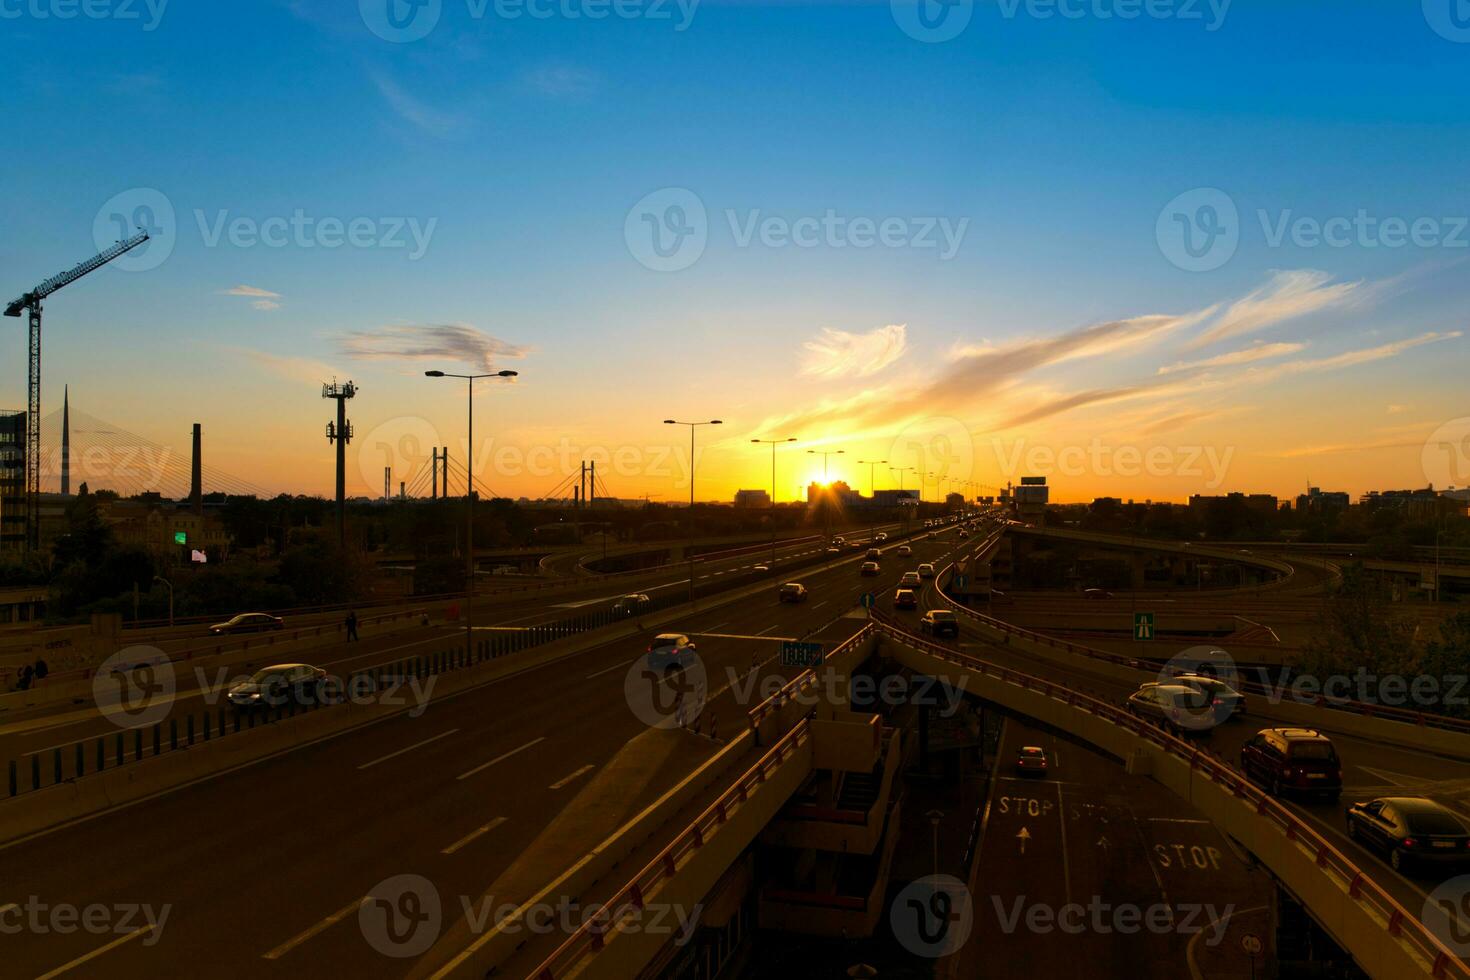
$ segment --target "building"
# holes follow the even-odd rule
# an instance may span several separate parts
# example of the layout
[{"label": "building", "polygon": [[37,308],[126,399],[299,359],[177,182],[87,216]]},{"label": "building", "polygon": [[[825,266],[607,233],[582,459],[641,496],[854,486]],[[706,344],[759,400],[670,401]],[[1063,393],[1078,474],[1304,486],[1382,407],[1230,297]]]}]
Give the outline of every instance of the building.
[{"label": "building", "polygon": [[1299,513],[1322,514],[1338,513],[1347,509],[1352,501],[1348,492],[1324,492],[1316,487],[1309,487],[1307,493],[1296,498],[1295,508]]},{"label": "building", "polygon": [[951,492],[946,497],[946,505],[953,507],[963,507],[966,502],[964,495],[956,492]]},{"label": "building", "polygon": [[1238,492],[1232,492],[1223,496],[1190,495],[1188,507],[1191,515],[1203,515],[1213,506],[1227,505],[1231,506],[1238,505],[1261,514],[1275,514],[1279,508],[1279,498],[1269,494],[1246,494]]},{"label": "building", "polygon": [[742,489],[735,492],[734,499],[735,506],[740,507],[764,508],[771,506],[771,499],[768,491],[757,489]]},{"label": "building", "polygon": [[872,498],[873,505],[880,508],[893,508],[903,506],[916,506],[919,501],[920,495],[918,490],[883,489],[874,491]]},{"label": "building", "polygon": [[1011,489],[1011,496],[1014,501],[1017,515],[1020,520],[1039,524],[1044,522],[1045,511],[1049,501],[1049,488],[1044,477],[1022,477],[1020,485]]},{"label": "building", "polygon": [[0,553],[25,550],[26,534],[25,459],[26,416],[24,412],[0,411]]},{"label": "building", "polygon": [[1411,518],[1431,518],[1454,512],[1463,507],[1463,503],[1436,491],[1432,486],[1420,489],[1371,491],[1362,495],[1359,500],[1359,505],[1369,510],[1391,509],[1396,510]]}]

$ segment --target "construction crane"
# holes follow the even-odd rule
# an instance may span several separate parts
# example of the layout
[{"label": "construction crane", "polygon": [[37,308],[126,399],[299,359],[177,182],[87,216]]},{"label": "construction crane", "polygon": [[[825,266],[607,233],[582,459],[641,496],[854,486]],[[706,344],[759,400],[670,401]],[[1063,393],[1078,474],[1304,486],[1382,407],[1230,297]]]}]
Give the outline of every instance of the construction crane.
[{"label": "construction crane", "polygon": [[116,243],[97,255],[43,282],[8,305],[3,312],[6,317],[20,317],[22,310],[29,310],[28,407],[25,451],[26,485],[27,550],[39,551],[40,439],[40,371],[42,304],[47,297],[135,248],[149,240],[148,232],[140,231],[137,235]]}]

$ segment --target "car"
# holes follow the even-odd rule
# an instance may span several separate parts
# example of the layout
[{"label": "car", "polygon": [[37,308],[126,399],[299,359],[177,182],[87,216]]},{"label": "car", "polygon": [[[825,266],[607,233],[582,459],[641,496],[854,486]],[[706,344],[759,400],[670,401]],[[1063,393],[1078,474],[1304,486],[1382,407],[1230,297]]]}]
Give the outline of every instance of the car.
[{"label": "car", "polygon": [[780,602],[800,603],[805,601],[808,597],[808,591],[802,583],[796,582],[787,582],[782,585],[778,591],[778,598]]},{"label": "car", "polygon": [[929,633],[936,637],[948,636],[957,638],[959,634],[959,624],[954,612],[947,609],[940,609],[927,611],[920,621],[920,633]]},{"label": "car", "polygon": [[880,532],[875,533],[873,540],[880,543],[888,540],[888,536],[886,532]]},{"label": "car", "polygon": [[863,576],[876,576],[880,574],[880,566],[878,562],[874,561],[864,561],[860,566],[860,574]]},{"label": "car", "polygon": [[882,554],[880,549],[876,548],[869,548],[866,553],[865,558],[870,561],[876,561],[880,559]]},{"label": "car", "polygon": [[1215,723],[1209,696],[1196,688],[1185,685],[1162,683],[1147,683],[1125,701],[1125,708],[1136,716],[1162,725],[1174,733],[1199,735],[1207,733]]},{"label": "car", "polygon": [[1391,866],[1396,870],[1429,865],[1470,864],[1470,830],[1462,818],[1438,802],[1423,797],[1387,797],[1351,804],[1345,813],[1348,836],[1368,847],[1385,851]]},{"label": "car", "polygon": [[664,633],[656,636],[648,648],[645,658],[650,669],[656,672],[668,674],[682,671],[694,664],[697,646],[687,635],[676,633]]},{"label": "car", "polygon": [[968,529],[961,527],[958,529],[957,536],[960,538],[967,538],[969,535]]},{"label": "car", "polygon": [[918,566],[917,571],[921,579],[930,579],[935,577],[935,569],[933,564],[929,563],[923,563]]},{"label": "car", "polygon": [[1195,687],[1212,696],[1214,705],[1228,717],[1238,717],[1246,715],[1246,697],[1225,681],[1219,678],[1190,673],[1182,673],[1171,678],[1172,683],[1180,683]]},{"label": "car", "polygon": [[846,540],[844,536],[839,535],[832,538],[832,544],[838,547],[840,547],[846,544]]},{"label": "car", "polygon": [[842,549],[839,546],[833,545],[826,548],[826,553],[831,554],[840,554]]},{"label": "car", "polygon": [[1113,594],[1105,589],[1097,588],[1087,588],[1082,590],[1082,594],[1084,598],[1092,600],[1104,600],[1114,598]]},{"label": "car", "polygon": [[211,635],[221,635],[280,630],[284,625],[283,620],[279,617],[263,613],[246,613],[239,614],[224,622],[212,625],[207,629]]},{"label": "car", "polygon": [[763,564],[757,564],[752,567],[752,571],[758,573],[767,573],[771,570],[769,565]]},{"label": "car", "polygon": [[907,557],[912,554],[912,550],[911,546],[906,544],[898,546],[896,554],[901,557]]},{"label": "car", "polygon": [[322,682],[326,679],[326,671],[307,664],[289,663],[265,667],[229,689],[226,698],[234,708],[242,710],[280,706],[292,703],[304,705],[319,700]]},{"label": "car", "polygon": [[1044,778],[1048,771],[1048,764],[1045,751],[1041,747],[1035,746],[1026,746],[1019,749],[1015,762],[1015,769],[1018,776],[1040,777]]},{"label": "car", "polygon": [[900,580],[900,587],[916,588],[921,585],[921,580],[918,572],[911,570],[903,573]]},{"label": "car", "polygon": [[1297,728],[1262,729],[1240,749],[1240,765],[1247,777],[1267,785],[1274,796],[1282,796],[1288,793],[1323,796],[1334,801],[1341,795],[1343,783],[1341,762],[1330,739],[1313,729]]},{"label": "car", "polygon": [[916,609],[918,604],[918,597],[914,590],[907,588],[898,588],[894,595],[894,606],[898,609]]},{"label": "car", "polygon": [[612,611],[615,615],[622,616],[636,615],[648,610],[651,606],[652,600],[647,594],[629,594],[618,599],[612,607]]}]

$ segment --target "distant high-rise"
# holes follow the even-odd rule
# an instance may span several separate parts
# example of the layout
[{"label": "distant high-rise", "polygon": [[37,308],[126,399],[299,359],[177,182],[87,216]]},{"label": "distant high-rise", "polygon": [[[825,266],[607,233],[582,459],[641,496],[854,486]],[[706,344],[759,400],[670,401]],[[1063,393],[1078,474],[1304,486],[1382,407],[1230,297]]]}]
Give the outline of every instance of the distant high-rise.
[{"label": "distant high-rise", "polygon": [[64,394],[62,432],[61,479],[61,495],[70,496],[69,451],[69,386],[64,386]]}]

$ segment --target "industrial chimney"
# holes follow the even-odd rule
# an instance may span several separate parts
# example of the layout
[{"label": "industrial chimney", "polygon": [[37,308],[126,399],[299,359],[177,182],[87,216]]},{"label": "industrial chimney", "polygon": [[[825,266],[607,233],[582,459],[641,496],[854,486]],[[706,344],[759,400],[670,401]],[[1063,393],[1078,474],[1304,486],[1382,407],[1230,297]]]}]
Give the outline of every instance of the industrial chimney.
[{"label": "industrial chimney", "polygon": [[202,493],[201,424],[194,422],[192,436],[192,464],[191,495],[190,499],[193,512],[197,515],[202,515]]}]

